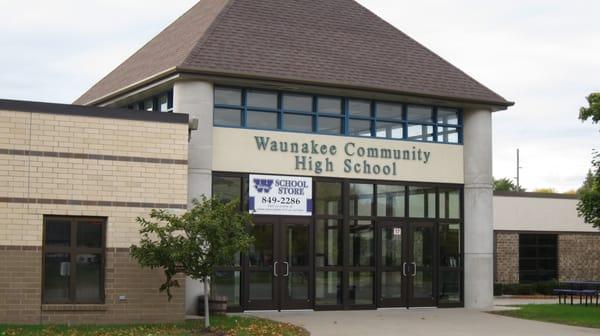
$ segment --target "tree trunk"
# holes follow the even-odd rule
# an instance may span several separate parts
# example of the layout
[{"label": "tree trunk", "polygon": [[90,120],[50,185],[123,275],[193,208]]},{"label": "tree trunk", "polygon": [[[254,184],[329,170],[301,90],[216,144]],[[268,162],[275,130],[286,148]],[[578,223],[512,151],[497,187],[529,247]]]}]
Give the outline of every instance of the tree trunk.
[{"label": "tree trunk", "polygon": [[204,310],[205,314],[204,318],[205,322],[205,328],[209,328],[210,326],[209,313],[209,302],[208,281],[208,277],[204,277],[203,281],[204,287]]}]

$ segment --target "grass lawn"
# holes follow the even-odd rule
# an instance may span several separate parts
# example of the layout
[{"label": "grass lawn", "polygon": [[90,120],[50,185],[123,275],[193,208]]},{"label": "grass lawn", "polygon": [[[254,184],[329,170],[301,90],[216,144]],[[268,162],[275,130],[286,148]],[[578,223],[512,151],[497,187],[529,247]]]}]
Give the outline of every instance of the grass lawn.
[{"label": "grass lawn", "polygon": [[211,332],[203,332],[203,320],[188,321],[184,323],[170,324],[119,325],[95,326],[97,325],[67,326],[44,326],[36,325],[32,326],[0,325],[0,336],[73,336],[180,336],[219,335],[243,336],[258,335],[281,336],[305,336],[310,335],[304,329],[288,324],[250,317],[230,316],[212,316],[211,321],[212,328]]},{"label": "grass lawn", "polygon": [[595,328],[600,328],[600,307],[579,305],[537,304],[522,305],[518,310],[494,312],[496,314],[518,318],[548,322],[584,327]]}]

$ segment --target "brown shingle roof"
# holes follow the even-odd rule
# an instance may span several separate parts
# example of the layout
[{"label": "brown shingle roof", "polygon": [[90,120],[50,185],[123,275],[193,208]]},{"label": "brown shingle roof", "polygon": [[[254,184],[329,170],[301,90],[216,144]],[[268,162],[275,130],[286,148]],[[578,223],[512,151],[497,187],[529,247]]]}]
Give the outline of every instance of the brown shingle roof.
[{"label": "brown shingle roof", "polygon": [[75,103],[90,103],[119,90],[167,70],[188,71],[212,73],[334,85],[477,102],[506,106],[510,103],[360,5],[352,0],[203,0],[195,6],[82,96]]}]

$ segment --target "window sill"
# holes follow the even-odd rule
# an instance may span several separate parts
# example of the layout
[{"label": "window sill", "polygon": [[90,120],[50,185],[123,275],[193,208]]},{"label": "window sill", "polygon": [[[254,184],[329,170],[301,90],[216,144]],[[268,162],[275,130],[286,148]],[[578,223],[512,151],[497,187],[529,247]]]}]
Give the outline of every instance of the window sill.
[{"label": "window sill", "polygon": [[43,311],[65,312],[78,311],[105,311],[109,308],[104,304],[42,304],[41,309]]}]

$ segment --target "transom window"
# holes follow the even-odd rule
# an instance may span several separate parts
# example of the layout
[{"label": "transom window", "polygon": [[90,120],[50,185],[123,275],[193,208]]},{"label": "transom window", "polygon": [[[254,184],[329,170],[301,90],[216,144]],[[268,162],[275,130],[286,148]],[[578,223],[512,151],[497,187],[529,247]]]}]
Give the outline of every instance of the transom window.
[{"label": "transom window", "polygon": [[416,105],[341,97],[226,87],[216,87],[214,94],[214,125],[219,126],[312,133],[393,139],[414,141],[462,144],[462,114],[459,109],[443,107]]},{"label": "transom window", "polygon": [[43,303],[104,303],[104,271],[105,249],[105,228],[106,222],[104,218],[44,216],[43,273]]},{"label": "transom window", "polygon": [[165,92],[152,96],[138,102],[133,103],[127,106],[129,109],[138,110],[152,111],[159,112],[173,112],[173,89]]}]

